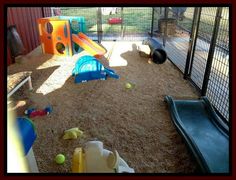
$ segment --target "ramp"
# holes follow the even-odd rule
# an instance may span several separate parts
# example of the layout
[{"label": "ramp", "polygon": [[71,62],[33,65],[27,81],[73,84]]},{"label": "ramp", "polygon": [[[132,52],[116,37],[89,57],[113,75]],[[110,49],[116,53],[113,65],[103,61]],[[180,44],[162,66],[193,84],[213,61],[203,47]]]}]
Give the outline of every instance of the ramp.
[{"label": "ramp", "polygon": [[72,41],[81,47],[91,55],[97,57],[104,55],[106,52],[106,50],[101,46],[92,40],[84,34],[80,32],[80,33],[77,34],[79,35],[73,34],[72,35]]}]

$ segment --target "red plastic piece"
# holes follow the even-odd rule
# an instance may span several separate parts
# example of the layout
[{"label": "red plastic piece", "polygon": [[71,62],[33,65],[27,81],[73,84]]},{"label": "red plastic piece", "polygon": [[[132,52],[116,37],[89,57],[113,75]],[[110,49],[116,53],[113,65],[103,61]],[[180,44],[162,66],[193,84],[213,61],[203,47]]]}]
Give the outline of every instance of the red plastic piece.
[{"label": "red plastic piece", "polygon": [[36,110],[38,111],[34,111],[30,114],[30,118],[32,118],[38,116],[42,116],[47,115],[47,112],[44,110]]},{"label": "red plastic piece", "polygon": [[121,24],[122,22],[122,18],[109,18],[108,21],[109,24]]}]

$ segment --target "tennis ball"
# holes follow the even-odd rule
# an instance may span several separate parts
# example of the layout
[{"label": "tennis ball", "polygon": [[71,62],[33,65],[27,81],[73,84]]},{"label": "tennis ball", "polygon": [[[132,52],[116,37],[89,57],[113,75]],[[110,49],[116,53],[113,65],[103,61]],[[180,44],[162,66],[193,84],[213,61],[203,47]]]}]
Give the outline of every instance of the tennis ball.
[{"label": "tennis ball", "polygon": [[126,83],[125,87],[128,89],[132,88],[132,85],[130,83]]},{"label": "tennis ball", "polygon": [[65,156],[62,154],[58,154],[55,158],[55,162],[58,164],[63,164],[65,161]]}]

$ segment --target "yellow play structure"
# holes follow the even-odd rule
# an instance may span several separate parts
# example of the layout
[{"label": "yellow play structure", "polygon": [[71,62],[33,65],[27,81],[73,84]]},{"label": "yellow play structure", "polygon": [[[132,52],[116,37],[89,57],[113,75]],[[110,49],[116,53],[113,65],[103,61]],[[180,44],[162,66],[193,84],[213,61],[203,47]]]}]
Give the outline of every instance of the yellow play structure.
[{"label": "yellow play structure", "polygon": [[99,141],[90,141],[88,142],[87,142],[84,148],[76,148],[74,151],[72,162],[72,173],[134,173],[134,169],[130,168],[126,162],[121,158],[116,150],[113,152],[103,148],[103,143]]}]

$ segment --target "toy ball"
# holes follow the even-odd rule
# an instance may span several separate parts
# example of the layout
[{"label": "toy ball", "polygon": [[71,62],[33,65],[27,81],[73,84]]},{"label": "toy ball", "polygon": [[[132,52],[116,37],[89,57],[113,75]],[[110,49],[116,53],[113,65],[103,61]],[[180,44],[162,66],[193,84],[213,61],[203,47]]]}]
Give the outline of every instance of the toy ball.
[{"label": "toy ball", "polygon": [[130,83],[126,83],[125,86],[128,90],[129,89],[133,87],[132,86]]},{"label": "toy ball", "polygon": [[55,158],[55,162],[58,164],[63,164],[65,161],[65,156],[62,154],[58,154]]}]

